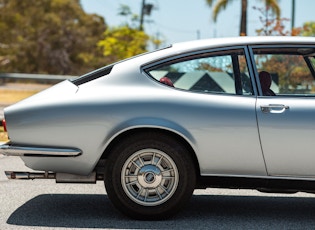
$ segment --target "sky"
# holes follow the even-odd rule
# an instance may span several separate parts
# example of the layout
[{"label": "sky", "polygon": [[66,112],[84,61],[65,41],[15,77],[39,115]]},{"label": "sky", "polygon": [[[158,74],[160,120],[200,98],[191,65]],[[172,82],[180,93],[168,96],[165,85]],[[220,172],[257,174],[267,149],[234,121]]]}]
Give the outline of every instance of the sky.
[{"label": "sky", "polygon": [[[203,39],[217,37],[234,37],[239,35],[239,31],[241,8],[241,0],[232,0],[232,4],[228,5],[226,9],[219,14],[215,24],[212,19],[212,9],[207,5],[205,0],[144,0],[148,4],[153,4],[154,8],[150,16],[146,16],[145,20],[150,20],[143,25],[146,33],[152,36],[157,36],[164,41],[165,45],[173,43],[199,39]],[[126,18],[118,15],[118,10],[121,5],[128,5],[133,13],[140,15],[141,6],[142,0],[81,0],[82,8],[88,13],[95,13],[104,17],[108,26],[118,26],[123,24],[127,21]],[[315,0],[295,0],[295,27],[302,26],[304,22],[311,21],[315,21]],[[249,5],[248,7],[247,32],[249,36],[257,36],[255,30],[263,27],[259,19],[260,13],[252,7],[260,7],[264,6],[261,0],[248,0]],[[279,0],[281,11],[281,18],[286,18],[291,19],[292,5],[292,0]],[[289,31],[291,25],[291,20],[284,23]]]}]

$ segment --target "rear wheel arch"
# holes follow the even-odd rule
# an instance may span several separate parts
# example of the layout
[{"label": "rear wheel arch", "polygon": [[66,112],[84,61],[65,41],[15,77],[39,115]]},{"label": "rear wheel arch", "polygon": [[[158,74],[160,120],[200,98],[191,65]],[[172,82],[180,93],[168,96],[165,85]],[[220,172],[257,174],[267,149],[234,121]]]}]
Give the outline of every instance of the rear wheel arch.
[{"label": "rear wheel arch", "polygon": [[196,171],[197,175],[200,175],[200,171],[199,162],[195,152],[190,143],[184,138],[178,134],[174,132],[165,129],[159,128],[136,128],[134,129],[128,130],[120,134],[114,138],[106,148],[103,153],[101,157],[101,159],[107,159],[109,155],[112,151],[113,147],[126,138],[131,135],[136,135],[142,133],[154,133],[167,136],[176,140],[186,148],[190,154],[190,156],[194,164]]}]

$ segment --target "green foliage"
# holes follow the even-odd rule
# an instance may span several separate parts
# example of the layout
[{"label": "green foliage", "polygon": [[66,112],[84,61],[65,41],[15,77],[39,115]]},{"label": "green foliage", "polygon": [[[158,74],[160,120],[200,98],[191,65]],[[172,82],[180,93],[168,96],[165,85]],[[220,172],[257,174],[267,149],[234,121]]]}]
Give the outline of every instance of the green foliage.
[{"label": "green foliage", "polygon": [[310,22],[305,22],[302,27],[298,27],[292,28],[291,35],[292,36],[303,36],[314,37],[315,35],[315,22],[313,21],[308,21]]},{"label": "green foliage", "polygon": [[304,36],[310,36],[314,37],[315,35],[315,22],[313,21],[309,21],[311,22],[305,22],[303,26],[303,29],[301,29],[301,35]]},{"label": "green foliage", "polygon": [[78,75],[103,65],[106,60],[98,49],[96,45],[101,35],[105,31],[106,26],[103,18],[94,14],[90,15],[85,13],[81,7],[79,0],[29,0],[25,1],[17,0],[0,0],[0,72],[7,72],[43,73],[54,74],[67,74]]},{"label": "green foliage", "polygon": [[146,46],[149,40],[149,36],[144,32],[130,27],[126,25],[124,26],[109,28],[105,31],[104,35],[104,39],[98,42],[98,46],[102,49],[104,55],[111,58],[114,61],[116,61],[134,56],[135,55],[143,53],[147,51]]}]

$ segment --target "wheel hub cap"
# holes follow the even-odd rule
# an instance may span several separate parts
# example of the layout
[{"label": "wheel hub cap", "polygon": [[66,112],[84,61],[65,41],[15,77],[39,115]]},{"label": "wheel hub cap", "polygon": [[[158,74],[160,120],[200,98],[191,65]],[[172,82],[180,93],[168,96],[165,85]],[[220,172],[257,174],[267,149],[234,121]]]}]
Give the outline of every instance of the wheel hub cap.
[{"label": "wheel hub cap", "polygon": [[143,167],[142,167],[139,172],[138,177],[139,184],[144,188],[155,188],[160,184],[162,179],[161,170],[155,166],[151,165],[147,165]]},{"label": "wheel hub cap", "polygon": [[169,155],[157,149],[143,149],[133,154],[126,160],[121,172],[121,179],[122,187],[129,198],[139,204],[146,206],[155,206],[164,203],[173,196],[177,188],[179,180],[179,174],[175,163]]}]

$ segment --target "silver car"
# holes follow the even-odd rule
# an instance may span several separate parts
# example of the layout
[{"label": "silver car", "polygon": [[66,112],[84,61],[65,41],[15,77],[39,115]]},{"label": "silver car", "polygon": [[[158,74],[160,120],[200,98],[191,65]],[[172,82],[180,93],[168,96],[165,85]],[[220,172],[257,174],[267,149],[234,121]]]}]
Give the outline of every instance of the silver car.
[{"label": "silver car", "polygon": [[54,178],[57,182],[94,183],[98,180],[104,180],[108,196],[117,209],[128,216],[138,219],[162,219],[172,216],[186,204],[195,188],[215,187],[256,189],[265,192],[315,192],[315,147],[314,143],[315,128],[315,39],[292,37],[241,37],[204,40],[175,44],[164,49],[138,56],[94,71],[71,81],[67,80],[16,104],[5,108],[5,125],[11,141],[0,147],[0,154],[21,156],[27,167],[38,171],[26,172],[6,172],[10,179]]}]

